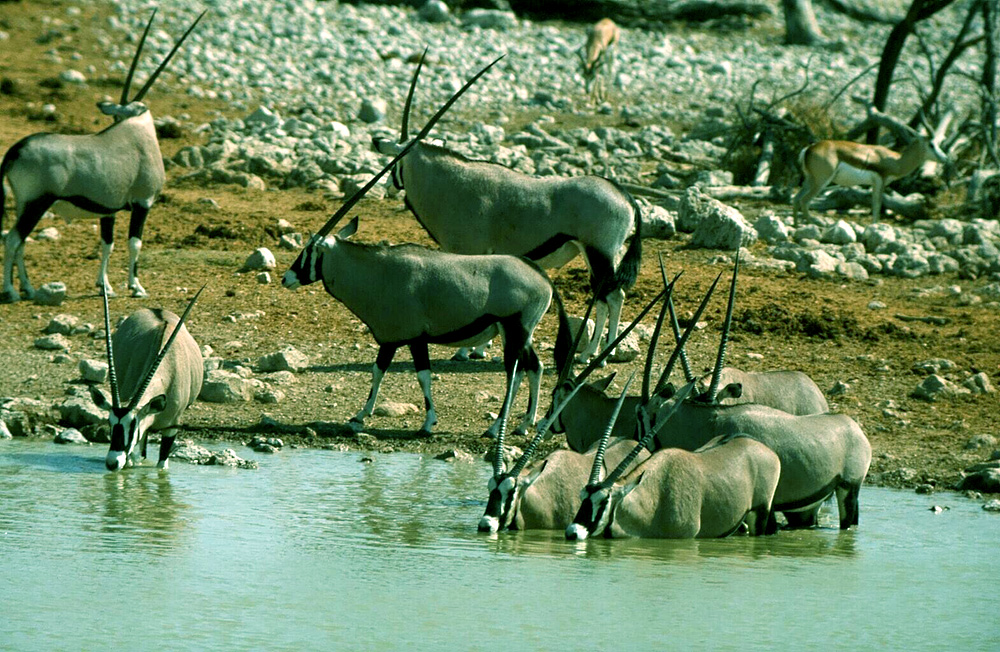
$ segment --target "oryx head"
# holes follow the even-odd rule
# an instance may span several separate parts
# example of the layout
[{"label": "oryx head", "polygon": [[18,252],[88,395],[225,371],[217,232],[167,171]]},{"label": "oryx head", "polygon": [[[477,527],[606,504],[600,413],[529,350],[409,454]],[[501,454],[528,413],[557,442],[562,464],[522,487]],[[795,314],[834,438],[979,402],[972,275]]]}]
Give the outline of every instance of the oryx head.
[{"label": "oryx head", "polygon": [[166,67],[181,45],[190,34],[207,11],[203,11],[176,43],[165,59],[161,63],[136,95],[130,101],[128,97],[133,77],[147,36],[157,11],[154,9],[137,46],[136,52],[131,63],[123,88],[122,94],[118,104],[111,102],[98,102],[98,107],[101,112],[112,117],[116,123],[122,120],[140,115],[148,110],[147,106],[141,101],[159,75]]},{"label": "oryx head", "polygon": [[[121,405],[115,365],[107,293],[103,294],[106,347],[112,399],[110,403],[102,392],[94,386],[90,387],[91,396],[96,406],[108,412],[108,422],[111,432],[110,448],[106,458],[106,467],[111,471],[116,471],[128,466],[137,442],[141,439],[142,429],[148,425],[148,419],[166,408],[166,396],[161,394],[140,405],[140,401],[178,334],[182,331],[186,318],[204,288],[202,287],[191,300],[164,346],[159,352],[142,381],[126,406]],[[126,351],[124,355],[141,354],[136,352]]]},{"label": "oryx head", "polygon": [[[359,220],[356,216],[334,236],[323,237],[319,233],[311,237],[299,255],[283,276],[282,284],[285,288],[294,290],[303,285],[308,285],[323,279],[323,259],[325,255],[335,249],[339,240],[346,240],[355,234],[358,228]],[[325,279],[329,283],[333,283],[335,279]]]},{"label": "oryx head", "polygon": [[[638,485],[642,478],[642,473],[628,484],[622,485],[616,484],[629,468],[643,448],[647,448],[654,439],[657,429],[650,423],[650,413],[643,404],[638,411],[638,422],[641,438],[632,450],[606,478],[601,479],[604,455],[611,432],[610,426],[599,444],[589,480],[581,492],[582,503],[572,523],[567,527],[565,535],[568,540],[582,540],[598,534],[606,533],[614,518],[614,512],[620,501]],[[687,383],[677,395],[678,400],[673,409],[675,410],[694,387],[694,383]],[[664,422],[672,415],[672,411],[667,416]]]},{"label": "oryx head", "polygon": [[[545,468],[545,463],[526,477],[521,477],[522,472],[530,460],[543,438],[547,435],[553,422],[579,389],[579,385],[553,410],[552,417],[545,417],[538,425],[535,436],[518,459],[509,470],[505,470],[504,457],[504,443],[507,415],[517,386],[511,382],[500,418],[500,424],[493,456],[493,474],[488,483],[488,501],[485,511],[478,524],[478,531],[494,533],[501,529],[510,528],[515,522],[520,495],[535,482]],[[512,374],[516,374],[517,363],[515,362]]]}]

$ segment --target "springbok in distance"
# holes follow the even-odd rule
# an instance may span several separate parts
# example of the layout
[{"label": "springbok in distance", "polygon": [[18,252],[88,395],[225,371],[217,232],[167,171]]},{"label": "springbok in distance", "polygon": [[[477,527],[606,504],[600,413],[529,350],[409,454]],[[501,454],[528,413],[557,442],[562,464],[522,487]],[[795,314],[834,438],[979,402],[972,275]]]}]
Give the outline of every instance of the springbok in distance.
[{"label": "springbok in distance", "polygon": [[593,102],[600,102],[607,98],[604,86],[604,78],[613,79],[616,47],[620,37],[620,29],[611,19],[605,18],[597,22],[588,30],[586,43],[578,52],[580,58],[581,72],[585,82],[586,91]]},{"label": "springbok in distance", "polygon": [[947,157],[932,138],[918,134],[906,147],[898,152],[883,146],[862,144],[849,141],[823,140],[806,147],[801,151],[798,159],[804,178],[803,186],[793,199],[793,218],[796,225],[800,224],[800,214],[805,221],[809,219],[809,203],[832,182],[841,186],[872,186],[872,204],[873,222],[879,221],[884,190],[886,185],[913,172],[925,162],[932,159],[947,164]]},{"label": "springbok in distance", "polygon": [[[470,160],[445,148],[421,142],[393,170],[393,184],[406,192],[405,202],[418,221],[444,251],[465,254],[509,254],[528,257],[547,269],[563,266],[582,252],[590,273],[591,288],[598,300],[595,321],[595,334],[581,358],[592,358],[602,346],[602,336],[607,323],[607,343],[617,336],[625,291],[635,283],[641,260],[641,211],[633,198],[613,182],[596,176],[534,178],[497,164]],[[403,111],[400,140],[373,138],[373,146],[377,152],[393,156],[408,145],[408,122],[412,98],[423,61],[422,57],[415,71]]]},{"label": "springbok in distance", "polygon": [[[108,421],[111,431],[111,442],[105,465],[111,472],[133,465],[146,458],[148,434],[151,430],[161,432],[158,468],[166,469],[175,438],[179,417],[199,396],[203,382],[204,366],[200,349],[184,325],[185,320],[201,293],[203,287],[191,300],[181,317],[163,309],[142,309],[129,316],[118,328],[112,338],[107,294],[103,294],[106,347],[112,400],[109,404],[103,393],[92,385],[90,389],[92,399],[97,407],[108,412]],[[122,396],[129,397],[127,406],[120,405]]]},{"label": "springbok in distance", "polygon": [[4,178],[9,183],[16,199],[16,224],[6,235],[3,284],[0,303],[16,302],[21,298],[13,284],[13,266],[17,263],[21,290],[28,299],[34,296],[34,290],[25,271],[24,248],[26,239],[49,209],[67,218],[99,216],[102,256],[96,284],[102,293],[114,294],[106,273],[113,246],[115,213],[130,208],[128,286],[133,297],[148,296],[137,277],[137,264],[144,225],[150,208],[162,190],[165,174],[152,116],[142,99],[205,13],[200,14],[132,100],[128,99],[133,75],[155,14],[155,9],[140,40],[126,79],[119,104],[104,101],[98,105],[101,112],[114,118],[114,123],[99,133],[86,135],[34,134],[15,143],[6,153],[0,165],[0,233],[4,208]]},{"label": "springbok in distance", "polygon": [[[583,454],[565,450],[557,450],[525,470],[526,466],[561,408],[566,405],[568,398],[539,424],[538,431],[522,454],[509,470],[505,471],[503,463],[505,415],[501,415],[501,424],[493,456],[493,474],[488,483],[488,503],[477,528],[481,532],[496,532],[501,529],[521,530],[528,529],[563,529],[570,523],[580,504],[579,486],[586,478],[591,469],[596,449]],[[632,450],[635,442],[630,440],[617,440],[603,453],[609,464],[617,464]],[[606,426],[608,433],[612,430],[625,396],[623,392]]]},{"label": "springbok in distance", "polygon": [[[504,255],[465,256],[412,245],[369,245],[353,243],[347,239],[357,231],[357,217],[332,238],[327,235],[367,191],[403,157],[433,126],[455,100],[500,59],[496,60],[468,81],[424,127],[415,139],[334,214],[306,246],[283,277],[283,286],[292,289],[321,280],[329,294],[340,301],[367,325],[379,346],[368,400],[351,422],[358,428],[373,411],[381,381],[398,347],[409,346],[425,400],[426,417],[420,432],[429,433],[437,421],[430,390],[429,343],[463,346],[496,324],[503,336],[508,402],[512,400],[524,372],[528,374],[531,394],[527,413],[518,430],[523,433],[534,423],[542,366],[532,344],[532,333],[549,306],[554,288],[543,271],[528,259]],[[496,434],[499,418],[487,433]]]}]

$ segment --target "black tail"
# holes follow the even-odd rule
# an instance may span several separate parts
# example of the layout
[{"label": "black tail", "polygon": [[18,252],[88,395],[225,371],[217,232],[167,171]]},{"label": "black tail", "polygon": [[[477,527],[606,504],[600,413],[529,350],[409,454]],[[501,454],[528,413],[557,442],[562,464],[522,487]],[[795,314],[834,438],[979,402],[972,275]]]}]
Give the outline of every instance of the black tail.
[{"label": "black tail", "polygon": [[569,365],[572,365],[572,357],[574,352],[570,351],[573,337],[569,320],[560,296],[553,284],[553,298],[557,308],[558,322],[558,330],[553,352],[555,366],[557,373],[557,378],[562,378],[564,369]]},{"label": "black tail", "polygon": [[631,194],[615,184],[618,189],[629,201],[633,209],[634,221],[634,231],[627,249],[618,267],[614,273],[614,280],[611,288],[607,288],[608,292],[618,289],[630,289],[635,283],[639,273],[642,255],[641,212],[639,206]]}]

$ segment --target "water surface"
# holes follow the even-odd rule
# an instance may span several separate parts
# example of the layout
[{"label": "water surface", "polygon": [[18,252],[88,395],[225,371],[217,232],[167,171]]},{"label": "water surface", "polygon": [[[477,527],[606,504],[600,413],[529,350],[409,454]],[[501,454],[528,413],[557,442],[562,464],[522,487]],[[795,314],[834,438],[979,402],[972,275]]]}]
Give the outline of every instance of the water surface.
[{"label": "water surface", "polygon": [[[977,503],[952,494],[927,496],[866,486],[861,495],[861,528],[842,534],[828,511],[822,528],[767,537],[702,541],[596,540],[568,544],[559,531],[478,535],[475,527],[485,505],[488,465],[454,465],[411,454],[380,455],[364,464],[362,454],[293,449],[261,458],[257,472],[174,463],[166,475],[149,466],[113,474],[104,471],[104,449],[15,441],[0,444],[0,649],[20,650],[447,649],[765,649],[1000,650],[1000,621],[994,599],[1000,568],[1000,516],[983,512]],[[940,515],[927,510],[933,503],[951,507]]]}]

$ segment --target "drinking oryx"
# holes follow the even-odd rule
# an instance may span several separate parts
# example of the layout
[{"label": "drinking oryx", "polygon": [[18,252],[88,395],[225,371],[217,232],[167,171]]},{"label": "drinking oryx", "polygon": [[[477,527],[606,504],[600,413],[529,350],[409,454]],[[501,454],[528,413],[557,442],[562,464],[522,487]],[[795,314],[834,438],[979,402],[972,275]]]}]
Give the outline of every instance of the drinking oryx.
[{"label": "drinking oryx", "polygon": [[[111,403],[97,387],[91,387],[91,396],[97,407],[107,411],[111,442],[106,459],[107,469],[114,471],[133,465],[146,458],[147,440],[150,431],[161,432],[158,467],[166,469],[175,438],[179,416],[200,394],[204,373],[203,359],[199,347],[186,328],[184,322],[201,293],[199,289],[180,318],[165,309],[142,309],[129,316],[117,329],[112,338],[107,295],[103,294],[106,345],[111,393]],[[126,406],[121,405],[122,396],[129,400]]]},{"label": "drinking oryx", "polygon": [[[540,423],[536,435],[509,470],[504,469],[504,449],[505,415],[501,414],[501,424],[493,455],[493,474],[488,483],[488,503],[478,526],[479,532],[496,532],[501,529],[521,530],[528,529],[563,529],[570,523],[580,504],[579,487],[590,471],[597,449],[582,453],[558,449],[526,470],[527,465],[554,419],[572,396],[571,394]],[[608,464],[617,464],[632,450],[635,441],[618,439],[601,453]],[[625,394],[624,390],[615,408],[604,426],[610,432],[621,409]],[[632,456],[641,462],[643,458]]]},{"label": "drinking oryx", "polygon": [[[526,256],[546,268],[561,267],[581,252],[590,270],[590,285],[598,300],[594,337],[581,357],[586,360],[617,335],[625,290],[634,284],[641,260],[641,215],[634,198],[614,183],[596,176],[535,178],[494,163],[470,160],[444,147],[421,142],[394,168],[393,181],[397,188],[406,190],[405,204],[443,250],[463,254],[509,254]],[[404,110],[399,143],[383,138],[372,139],[378,153],[394,155],[407,146],[409,110],[423,58],[414,72]],[[601,340],[607,323],[607,337]]]},{"label": "drinking oryx", "polygon": [[13,284],[13,266],[17,263],[21,290],[27,298],[32,298],[34,290],[26,274],[24,259],[24,242],[48,209],[67,217],[100,216],[102,255],[96,284],[102,292],[114,294],[107,276],[108,261],[112,251],[115,213],[130,208],[128,287],[135,298],[148,295],[137,278],[137,264],[144,225],[150,208],[162,190],[165,178],[162,158],[151,113],[141,100],[204,14],[200,14],[135,96],[128,100],[132,78],[155,14],[155,9],[140,40],[125,82],[119,104],[104,101],[98,105],[102,113],[113,116],[114,123],[99,133],[83,135],[35,134],[18,141],[8,150],[0,164],[0,232],[2,228],[4,195],[3,180],[9,183],[16,200],[16,224],[6,235],[3,284],[0,302],[16,302],[20,297]]},{"label": "drinking oryx", "polygon": [[[504,353],[509,401],[513,399],[523,371],[528,374],[531,394],[527,412],[518,430],[524,432],[534,422],[542,365],[532,345],[532,333],[551,302],[553,287],[544,272],[530,260],[508,255],[463,256],[412,245],[393,246],[356,244],[347,239],[357,231],[357,217],[332,238],[326,236],[355,203],[415,145],[463,92],[500,59],[496,60],[477,74],[437,112],[411,143],[336,212],[309,242],[283,277],[283,285],[289,289],[322,280],[327,291],[351,310],[368,326],[380,347],[373,371],[373,384],[365,407],[350,421],[359,426],[373,410],[382,378],[399,346],[409,346],[425,400],[426,418],[420,432],[429,433],[437,421],[430,390],[428,343],[463,345],[490,327],[498,326],[504,340]],[[489,434],[496,434],[499,420],[490,427]]]},{"label": "drinking oryx", "polygon": [[614,73],[615,51],[620,38],[620,31],[617,25],[610,19],[604,18],[595,23],[588,31],[585,45],[577,52],[580,58],[581,72],[584,79],[586,91],[592,102],[600,102],[606,99],[605,78],[613,81]]}]

